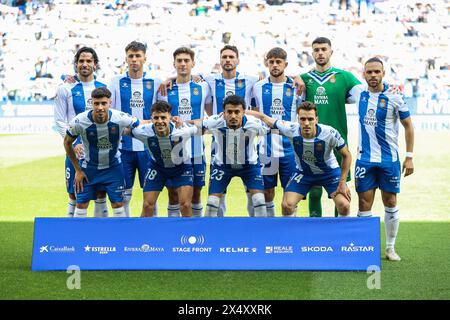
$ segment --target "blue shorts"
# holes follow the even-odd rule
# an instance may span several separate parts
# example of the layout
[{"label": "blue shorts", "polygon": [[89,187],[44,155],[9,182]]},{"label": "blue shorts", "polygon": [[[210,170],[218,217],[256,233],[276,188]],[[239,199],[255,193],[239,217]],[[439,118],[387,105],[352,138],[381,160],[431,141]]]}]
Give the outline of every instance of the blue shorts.
[{"label": "blue shorts", "polygon": [[144,183],[146,175],[148,171],[148,166],[150,159],[150,155],[148,150],[142,151],[134,151],[120,150],[121,154],[121,160],[123,165],[123,169],[125,178],[125,189],[130,189],[133,187],[135,178],[136,170],[137,168],[141,188],[143,188]]},{"label": "blue shorts", "polygon": [[245,165],[240,169],[233,169],[224,166],[212,165],[211,169],[209,185],[209,194],[224,194],[230,182],[233,177],[237,176],[241,178],[245,186],[249,189],[264,190],[264,187],[261,167],[260,163],[255,165]]},{"label": "blue shorts", "polygon": [[[205,186],[205,182],[206,164],[205,159],[197,158],[196,159],[192,159],[193,175],[193,187],[201,187]],[[174,188],[173,184],[171,179],[169,179],[165,185],[169,188]]]},{"label": "blue shorts", "polygon": [[306,175],[302,172],[297,169],[292,175],[286,187],[285,192],[295,192],[300,194],[306,197],[307,194],[313,186],[322,186],[326,189],[329,198],[331,198],[331,194],[337,190],[339,183],[341,172],[341,168],[337,168],[326,174],[314,175]]},{"label": "blue shorts", "polygon": [[161,191],[170,179],[170,187],[175,189],[184,186],[193,186],[193,172],[192,165],[182,164],[174,168],[162,168],[153,164],[150,164],[145,180],[143,190],[144,192],[157,191]]},{"label": "blue shorts", "polygon": [[77,193],[76,198],[77,203],[85,203],[97,199],[97,191],[106,191],[111,202],[112,203],[123,202],[124,180],[122,166],[121,164],[105,169],[100,170],[93,168],[81,168],[87,176],[89,181],[88,183],[84,182],[84,188],[83,192]]},{"label": "blue shorts", "polygon": [[296,169],[295,155],[291,154],[280,158],[273,158],[276,159],[264,165],[262,171],[264,182],[264,188],[267,189],[275,188],[277,186],[278,176],[279,174],[281,183],[283,189],[285,189],[288,182],[293,173]]},{"label": "blue shorts", "polygon": [[66,187],[67,193],[71,194],[75,194],[74,184],[75,170],[68,156],[66,156],[65,165],[65,169]]},{"label": "blue shorts", "polygon": [[400,179],[401,175],[400,162],[378,163],[363,162],[357,159],[355,167],[355,183],[356,191],[359,193],[378,188],[383,191],[394,193],[400,193]]}]

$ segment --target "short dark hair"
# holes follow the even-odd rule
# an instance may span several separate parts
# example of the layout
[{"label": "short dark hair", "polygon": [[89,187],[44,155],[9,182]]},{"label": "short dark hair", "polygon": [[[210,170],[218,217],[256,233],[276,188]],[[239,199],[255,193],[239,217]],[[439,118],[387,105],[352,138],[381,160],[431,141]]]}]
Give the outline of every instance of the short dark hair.
[{"label": "short dark hair", "polygon": [[372,63],[375,62],[379,63],[384,67],[383,61],[379,58],[377,57],[373,57],[369,59],[365,62],[364,66],[368,64],[368,63]]},{"label": "short dark hair", "polygon": [[173,56],[174,60],[175,60],[177,55],[182,54],[189,54],[192,60],[193,61],[194,61],[195,55],[194,51],[191,49],[187,47],[182,47],[178,48],[174,51]]},{"label": "short dark hair", "polygon": [[125,52],[128,52],[129,50],[134,51],[143,51],[145,55],[146,51],[146,45],[140,42],[134,41],[133,41],[127,45],[125,49]]},{"label": "short dark hair", "polygon": [[220,50],[220,54],[221,56],[222,52],[226,50],[230,50],[236,53],[237,58],[239,58],[239,51],[236,46],[230,45],[226,45]]},{"label": "short dark hair", "polygon": [[297,114],[298,114],[300,110],[305,110],[307,111],[314,110],[316,115],[317,115],[317,108],[315,104],[311,102],[307,101],[303,101],[297,108]]},{"label": "short dark hair", "polygon": [[91,92],[91,97],[94,98],[98,99],[106,97],[106,98],[110,98],[111,96],[111,91],[109,90],[105,87],[99,87],[95,89]]},{"label": "short dark hair", "polygon": [[151,114],[153,114],[154,112],[163,113],[167,113],[165,112],[171,113],[172,108],[170,104],[168,102],[164,101],[158,101],[154,103],[151,108]]},{"label": "short dark hair", "polygon": [[312,45],[317,44],[328,44],[331,48],[331,43],[330,39],[329,39],[325,37],[317,37],[312,43]]},{"label": "short dark hair", "polygon": [[223,102],[223,107],[225,110],[225,106],[229,104],[230,104],[234,106],[241,105],[245,111],[246,107],[246,105],[245,100],[241,97],[237,95],[230,95],[225,98]]},{"label": "short dark hair", "polygon": [[[74,64],[76,65],[82,53],[91,53],[94,61],[95,65],[98,65],[99,60],[98,56],[96,52],[93,48],[89,47],[81,47],[76,53],[74,57]],[[97,67],[98,69],[98,66]]]},{"label": "short dark hair", "polygon": [[279,47],[274,47],[276,48],[272,48],[266,55],[266,58],[264,59],[277,58],[285,60],[287,59],[287,52],[283,49]]}]

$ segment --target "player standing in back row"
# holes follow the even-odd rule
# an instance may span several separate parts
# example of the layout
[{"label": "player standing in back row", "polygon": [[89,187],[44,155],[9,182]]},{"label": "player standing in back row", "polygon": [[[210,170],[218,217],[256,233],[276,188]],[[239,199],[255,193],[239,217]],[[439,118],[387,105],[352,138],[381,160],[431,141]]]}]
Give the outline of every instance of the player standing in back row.
[{"label": "player standing in back row", "polygon": [[359,141],[355,173],[355,183],[359,201],[359,208],[358,217],[372,217],[371,209],[373,204],[376,188],[381,190],[382,200],[385,207],[386,259],[393,261],[401,260],[394,247],[399,225],[399,211],[397,205],[397,195],[400,191],[400,166],[398,150],[399,121],[405,129],[406,155],[402,169],[406,177],[414,172],[413,160],[414,130],[409,111],[405,103],[400,95],[388,92],[388,85],[382,82],[385,73],[383,63],[379,58],[371,58],[364,65],[364,75],[367,85],[361,85],[351,89],[349,100],[358,104],[359,122]]},{"label": "player standing in back row", "polygon": [[[355,86],[361,83],[352,73],[332,67],[330,59],[333,53],[330,39],[323,37],[317,37],[312,44],[312,54],[316,64],[314,70],[300,75],[306,86],[306,91],[305,100],[314,103],[317,107],[318,118],[320,123],[328,125],[336,129],[348,145],[348,135],[347,120],[345,106],[349,91]],[[309,193],[309,211],[311,217],[322,217],[321,199],[322,193],[322,187],[313,187]],[[339,153],[334,153],[340,165],[342,159]],[[347,179],[350,180],[350,173]]]}]

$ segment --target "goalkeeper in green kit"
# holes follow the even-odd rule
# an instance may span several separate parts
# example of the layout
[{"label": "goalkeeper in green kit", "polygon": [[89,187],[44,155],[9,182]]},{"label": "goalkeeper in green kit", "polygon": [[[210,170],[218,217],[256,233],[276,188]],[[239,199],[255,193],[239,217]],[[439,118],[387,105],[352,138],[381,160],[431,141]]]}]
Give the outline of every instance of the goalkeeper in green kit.
[{"label": "goalkeeper in green kit", "polygon": [[[348,132],[345,106],[348,92],[355,86],[362,83],[351,73],[331,66],[330,58],[333,52],[331,48],[331,42],[328,38],[320,37],[314,40],[312,44],[312,54],[316,64],[314,70],[307,73],[302,74],[301,77],[306,87],[305,100],[314,103],[317,107],[317,111],[319,123],[331,126],[337,129],[347,144],[347,138]],[[309,193],[309,212],[311,217],[322,217],[321,197],[323,192],[322,187],[313,187]],[[335,153],[337,159],[340,165],[342,160],[339,153]],[[350,180],[350,172],[347,179]],[[335,217],[337,213],[335,209]]]}]

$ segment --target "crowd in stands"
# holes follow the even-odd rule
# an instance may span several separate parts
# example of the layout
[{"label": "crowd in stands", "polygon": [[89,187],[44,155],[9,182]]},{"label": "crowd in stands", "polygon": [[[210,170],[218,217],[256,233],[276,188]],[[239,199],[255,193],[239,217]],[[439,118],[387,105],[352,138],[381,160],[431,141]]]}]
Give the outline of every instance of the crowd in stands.
[{"label": "crowd in stands", "polygon": [[219,50],[226,44],[236,45],[241,53],[238,71],[248,74],[266,75],[263,59],[265,52],[277,45],[288,51],[288,74],[293,75],[310,70],[314,63],[311,54],[311,41],[318,36],[326,36],[332,40],[334,53],[332,60],[335,67],[351,71],[361,79],[362,62],[375,55],[386,61],[386,80],[402,86],[406,97],[425,97],[438,100],[448,100],[450,91],[449,4],[444,0],[393,0],[389,1],[371,0],[337,0],[264,1],[184,0],[115,0],[111,1],[79,0],[44,1],[30,0],[0,0],[0,101],[41,101],[53,98],[57,86],[61,81],[61,75],[73,73],[73,55],[80,46],[91,46],[96,49],[100,59],[100,69],[96,77],[107,79],[126,70],[124,47],[133,40],[143,41],[148,47],[148,70],[153,76],[165,79],[174,74],[172,52],[178,47],[185,45],[192,47],[196,53],[196,65],[193,74],[219,72]]}]

